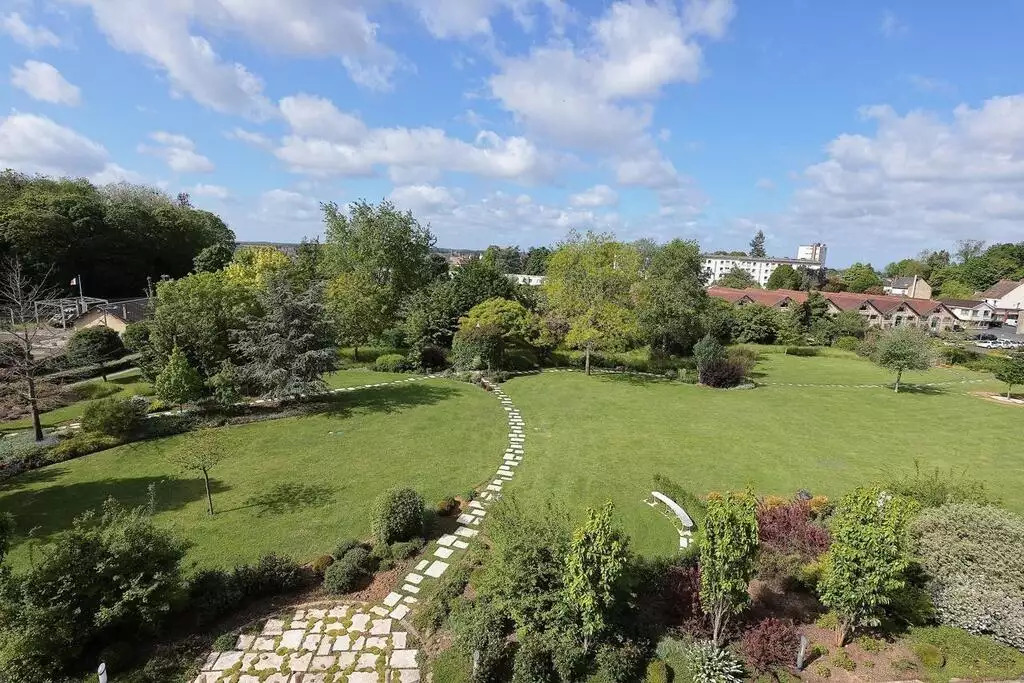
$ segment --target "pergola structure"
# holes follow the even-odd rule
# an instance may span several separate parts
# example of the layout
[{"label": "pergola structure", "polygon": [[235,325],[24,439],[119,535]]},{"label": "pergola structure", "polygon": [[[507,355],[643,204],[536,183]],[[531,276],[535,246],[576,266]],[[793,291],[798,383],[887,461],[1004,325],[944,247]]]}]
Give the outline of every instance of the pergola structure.
[{"label": "pergola structure", "polygon": [[34,303],[35,315],[36,322],[39,323],[41,314],[44,318],[49,316],[50,322],[55,325],[60,324],[62,328],[66,329],[68,323],[73,321],[94,306],[108,303],[108,300],[99,298],[79,296],[80,297],[41,300]]}]

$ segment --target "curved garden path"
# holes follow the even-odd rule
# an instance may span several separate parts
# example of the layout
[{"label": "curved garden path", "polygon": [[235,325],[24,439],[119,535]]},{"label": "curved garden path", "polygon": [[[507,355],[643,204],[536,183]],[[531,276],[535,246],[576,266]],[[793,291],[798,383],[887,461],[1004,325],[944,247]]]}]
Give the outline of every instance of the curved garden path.
[{"label": "curved garden path", "polygon": [[[424,558],[398,583],[399,587],[384,598],[380,604],[357,605],[341,602],[305,609],[300,608],[289,614],[267,619],[259,633],[239,635],[234,649],[210,652],[195,683],[413,683],[420,681],[420,653],[406,623],[422,589],[432,581],[441,577],[478,534],[490,506],[499,499],[505,483],[513,479],[524,454],[525,434],[522,416],[509,397],[496,385],[490,391],[502,404],[509,425],[508,444],[494,478],[458,518],[459,528],[428,545]],[[329,394],[417,381],[421,376],[393,381],[332,390]]]}]

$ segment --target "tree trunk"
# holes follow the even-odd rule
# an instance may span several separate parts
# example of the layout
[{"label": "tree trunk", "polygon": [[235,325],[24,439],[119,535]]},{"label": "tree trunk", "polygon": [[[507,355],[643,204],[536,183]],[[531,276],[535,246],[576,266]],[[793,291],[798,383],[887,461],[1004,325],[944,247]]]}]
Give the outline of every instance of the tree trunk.
[{"label": "tree trunk", "polygon": [[353,349],[353,362],[358,362],[358,346],[354,346]]},{"label": "tree trunk", "polygon": [[589,376],[591,373],[590,355],[591,353],[591,345],[588,343],[585,348],[585,374]]},{"label": "tree trunk", "polygon": [[1013,385],[1009,383],[1007,393],[1006,395],[1007,399],[1011,399],[1011,394]]},{"label": "tree trunk", "polygon": [[35,441],[40,442],[44,439],[40,418],[34,378],[28,375],[27,380],[29,403],[33,426]]},{"label": "tree trunk", "polygon": [[214,509],[212,500],[212,496],[210,486],[210,482],[207,469],[203,467],[202,472],[204,477],[205,489],[208,502],[208,514],[212,516],[214,513]]},{"label": "tree trunk", "polygon": [[849,634],[850,626],[848,622],[841,620],[838,623],[836,630],[836,646],[842,648]]},{"label": "tree trunk", "polygon": [[713,621],[713,626],[712,641],[716,647],[721,647],[722,644],[727,617],[723,608],[717,608],[714,610]]},{"label": "tree trunk", "polygon": [[894,387],[894,390],[897,394],[899,391],[902,374],[902,370],[898,370],[896,380]]},{"label": "tree trunk", "polygon": [[103,382],[107,382],[107,370],[104,363],[100,361],[99,366]]}]

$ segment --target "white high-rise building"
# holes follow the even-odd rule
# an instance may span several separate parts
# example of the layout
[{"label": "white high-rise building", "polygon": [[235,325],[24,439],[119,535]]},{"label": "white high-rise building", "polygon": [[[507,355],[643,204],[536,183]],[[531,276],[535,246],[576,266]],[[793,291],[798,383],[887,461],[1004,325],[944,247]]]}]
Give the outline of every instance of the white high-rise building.
[{"label": "white high-rise building", "polygon": [[826,244],[820,243],[798,246],[797,258],[779,258],[767,257],[763,258],[722,254],[707,254],[703,255],[705,270],[708,275],[709,284],[713,284],[736,267],[750,274],[754,281],[762,287],[766,285],[772,273],[779,265],[788,264],[795,268],[802,266],[814,270],[824,267],[827,250]]}]

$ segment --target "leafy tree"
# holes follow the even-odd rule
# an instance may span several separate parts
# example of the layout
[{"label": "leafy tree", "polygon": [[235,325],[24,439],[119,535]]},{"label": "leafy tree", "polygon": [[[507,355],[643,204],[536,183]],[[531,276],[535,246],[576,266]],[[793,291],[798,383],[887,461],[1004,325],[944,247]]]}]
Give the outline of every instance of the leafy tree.
[{"label": "leafy tree", "polygon": [[95,326],[81,329],[75,332],[69,340],[65,350],[66,355],[76,366],[87,365],[98,365],[104,382],[107,378],[106,364],[124,355],[125,347],[118,332],[104,326]]},{"label": "leafy tree", "polygon": [[490,245],[483,253],[481,260],[485,263],[496,269],[503,274],[514,273],[521,273],[523,270],[524,260],[525,256],[518,246],[501,247],[494,245]]},{"label": "leafy tree", "polygon": [[480,260],[476,260],[460,267],[451,279],[452,296],[455,308],[454,319],[456,320],[475,306],[487,300],[497,298],[518,299],[516,286],[498,269]]},{"label": "leafy tree", "polygon": [[552,252],[548,247],[541,247],[531,247],[525,255],[523,269],[524,273],[530,275],[546,275],[548,260]]},{"label": "leafy tree", "polygon": [[610,235],[601,235],[589,232],[585,236],[573,231],[551,256],[548,266],[548,275],[543,288],[550,310],[568,322],[570,328],[564,342],[572,347],[585,350],[585,369],[590,374],[590,357],[592,350],[622,348],[639,335],[639,329],[635,313],[631,306],[631,290],[640,277],[640,260],[638,252],[629,245],[614,241]]},{"label": "leafy tree", "polygon": [[715,286],[738,289],[749,289],[747,288],[759,289],[760,287],[751,274],[743,269],[737,266],[713,283]]},{"label": "leafy tree", "polygon": [[885,277],[906,277],[917,276],[926,279],[930,271],[928,266],[917,259],[911,258],[906,258],[899,261],[893,262],[887,265],[884,271]]},{"label": "leafy tree", "polygon": [[702,338],[694,347],[693,352],[694,357],[698,374],[698,382],[703,383],[705,371],[711,368],[725,358],[725,352],[721,344],[718,339],[709,333]]},{"label": "leafy tree", "polygon": [[289,268],[293,264],[288,256],[278,249],[271,246],[249,246],[237,250],[231,261],[224,269],[224,277],[228,283],[244,288],[254,293],[263,289],[274,275]]},{"label": "leafy tree", "polygon": [[765,243],[766,239],[762,230],[758,230],[750,243],[750,249],[749,256],[757,258],[766,258]]},{"label": "leafy tree", "polygon": [[0,565],[2,565],[11,544],[11,540],[14,534],[14,518],[10,513],[4,512],[0,514]]},{"label": "leafy tree", "polygon": [[494,298],[485,301],[472,308],[464,317],[460,318],[460,331],[465,331],[477,327],[493,326],[499,330],[507,345],[529,346],[538,335],[538,317],[518,302],[500,298]]},{"label": "leafy tree", "polygon": [[194,272],[214,272],[223,269],[231,262],[234,255],[234,245],[224,242],[219,242],[202,249],[193,260],[193,268]]},{"label": "leafy tree", "polygon": [[306,289],[324,278],[325,261],[324,256],[325,249],[317,237],[310,241],[304,237],[296,249],[290,269],[291,278],[295,287],[299,289]]},{"label": "leafy tree", "polygon": [[226,457],[228,450],[225,428],[218,429],[203,429],[187,433],[182,438],[177,448],[170,455],[171,459],[183,472],[196,472],[202,474],[208,506],[208,515],[214,515],[214,510],[209,472]]},{"label": "leafy tree", "polygon": [[944,298],[950,298],[969,299],[974,296],[975,288],[963,282],[953,279],[946,279],[942,281],[937,293]]},{"label": "leafy tree", "polygon": [[876,487],[860,487],[843,497],[837,505],[829,524],[832,542],[824,563],[824,571],[819,582],[818,589],[822,603],[836,613],[838,620],[836,631],[836,645],[841,647],[857,627],[878,625],[885,607],[905,585],[905,574],[910,562],[907,528],[918,506],[912,501],[893,496]]},{"label": "leafy tree", "polygon": [[842,279],[846,286],[847,291],[858,293],[866,292],[870,288],[876,286],[882,286],[882,282],[870,264],[858,263],[853,264],[843,272]]},{"label": "leafy tree", "polygon": [[795,270],[801,279],[799,289],[806,291],[823,290],[828,282],[829,270],[823,267],[815,268],[809,268],[803,265],[799,265]]},{"label": "leafy tree", "polygon": [[737,307],[735,314],[734,339],[739,343],[771,344],[776,341],[781,322],[779,312],[775,309],[756,303]]},{"label": "leafy tree", "polygon": [[995,378],[1007,384],[1007,398],[1011,397],[1012,388],[1016,385],[1024,384],[1024,353],[1017,352],[999,360],[995,374]]},{"label": "leafy tree", "polygon": [[872,360],[878,365],[896,373],[894,391],[898,393],[903,373],[909,370],[927,370],[932,366],[934,357],[931,339],[926,331],[917,327],[900,326],[885,331],[878,336]]},{"label": "leafy tree", "polygon": [[772,272],[766,284],[765,288],[769,290],[783,289],[792,290],[800,290],[804,279],[790,264],[779,264]]},{"label": "leafy tree", "polygon": [[712,618],[712,642],[721,647],[730,618],[744,610],[750,600],[748,585],[754,575],[758,546],[757,501],[751,491],[709,495],[707,500],[706,515],[700,542],[700,598],[702,609]]},{"label": "leafy tree", "polygon": [[82,680],[81,666],[113,642],[132,647],[162,631],[172,608],[180,602],[183,592],[181,565],[186,545],[155,525],[145,509],[125,510],[108,499],[100,516],[90,512],[76,518],[71,528],[56,534],[47,549],[25,574],[12,576],[0,589],[0,679],[12,681]]},{"label": "leafy tree", "polygon": [[675,240],[654,249],[646,263],[643,277],[634,287],[633,298],[641,333],[654,348],[660,348],[663,353],[674,352],[688,353],[700,334],[700,317],[709,304],[705,286],[706,277],[698,244],[693,241]]},{"label": "leafy tree", "polygon": [[125,330],[121,335],[122,342],[127,350],[132,353],[139,354],[137,364],[144,379],[150,382],[154,382],[161,369],[161,359],[150,341],[150,322],[145,320],[135,323],[131,323],[127,325]]},{"label": "leafy tree", "polygon": [[364,345],[384,332],[393,321],[386,292],[371,278],[361,272],[351,272],[340,275],[328,284],[326,293],[328,309],[335,325],[338,341],[344,344],[353,346],[353,359],[358,360],[359,346]]},{"label": "leafy tree", "polygon": [[824,296],[818,292],[811,292],[805,301],[792,304],[789,311],[795,324],[801,333],[807,333],[830,317],[828,303]]},{"label": "leafy tree", "polygon": [[424,286],[436,276],[429,256],[436,240],[428,228],[420,225],[410,212],[399,211],[391,202],[385,200],[375,206],[361,200],[348,206],[348,214],[343,213],[334,202],[323,205],[326,240],[325,245],[326,269],[332,279],[342,274],[355,274],[357,282],[372,281],[384,306],[383,316],[390,326],[396,318],[400,304],[405,297]]},{"label": "leafy tree", "polygon": [[457,327],[457,322],[460,314],[457,294],[452,279],[434,280],[423,288],[414,292],[404,301],[400,310],[401,322],[399,328],[407,343],[414,348],[421,348],[429,345],[450,346]]},{"label": "leafy tree", "polygon": [[181,409],[185,403],[194,401],[202,396],[203,388],[203,381],[200,375],[191,365],[180,348],[174,347],[164,368],[157,377],[155,383],[155,389],[157,394],[162,400],[179,405]]},{"label": "leafy tree", "polygon": [[284,273],[272,277],[266,288],[259,296],[259,313],[247,318],[244,327],[238,333],[238,340],[234,347],[241,359],[240,372],[250,386],[256,387],[267,397],[279,398],[320,391],[326,388],[322,376],[337,368],[337,353],[332,326],[326,315],[323,286],[319,282],[303,292],[295,293]]},{"label": "leafy tree", "polygon": [[47,287],[45,279],[34,283],[20,261],[16,259],[5,259],[0,264],[0,309],[6,309],[5,313],[10,316],[11,327],[4,344],[0,345],[0,366],[4,383],[11,387],[20,387],[19,393],[29,406],[32,419],[35,441],[42,441],[44,437],[39,415],[39,398],[46,382],[40,377],[44,358],[35,351],[45,334],[44,323],[36,319],[36,304],[41,301],[54,298],[55,291]]},{"label": "leafy tree", "polygon": [[961,239],[956,242],[955,260],[961,264],[967,263],[969,261],[980,256],[984,250],[985,244],[984,240],[968,239]]},{"label": "leafy tree", "polygon": [[607,624],[608,613],[616,601],[616,584],[624,573],[628,557],[628,542],[624,535],[612,525],[613,504],[608,501],[599,512],[588,508],[586,522],[575,531],[565,562],[564,597],[566,607],[577,623],[581,632],[584,652],[589,651],[590,647],[603,633]]},{"label": "leafy tree", "polygon": [[820,328],[822,341],[826,343],[832,343],[840,337],[854,337],[862,340],[868,329],[867,321],[858,311],[842,311],[825,319],[828,324]]}]

